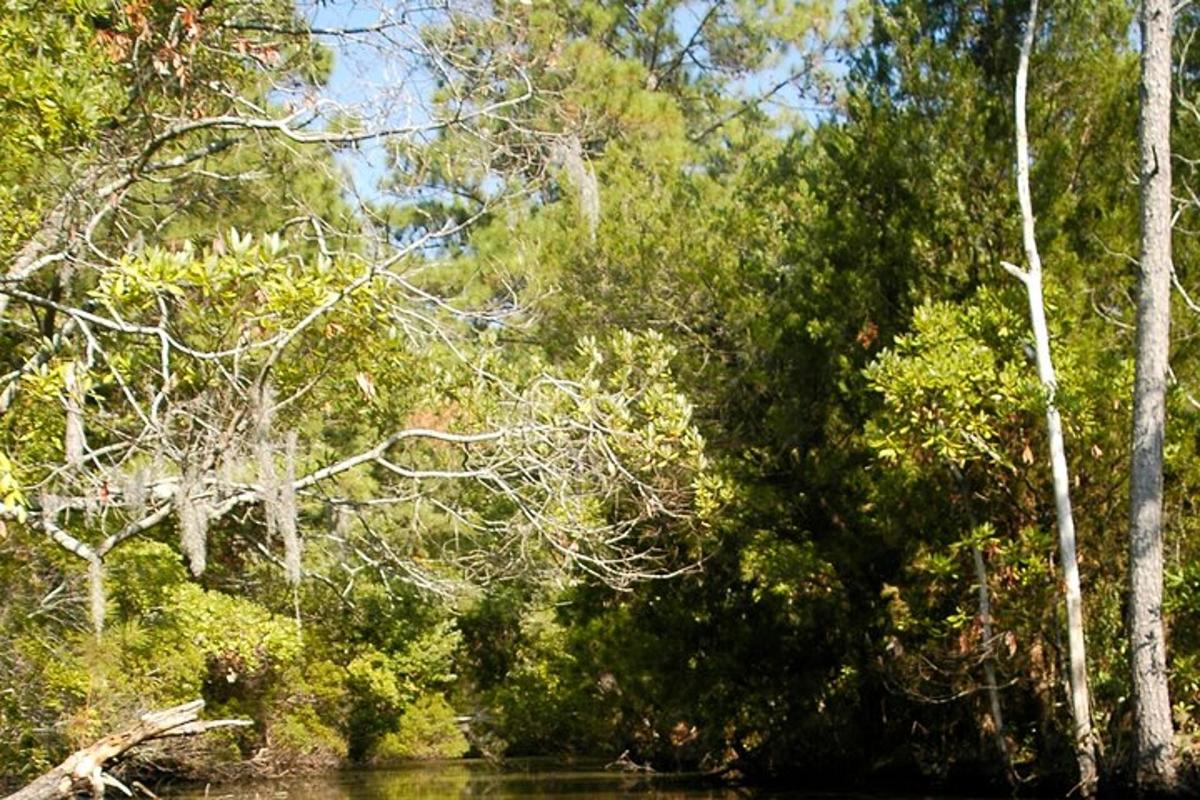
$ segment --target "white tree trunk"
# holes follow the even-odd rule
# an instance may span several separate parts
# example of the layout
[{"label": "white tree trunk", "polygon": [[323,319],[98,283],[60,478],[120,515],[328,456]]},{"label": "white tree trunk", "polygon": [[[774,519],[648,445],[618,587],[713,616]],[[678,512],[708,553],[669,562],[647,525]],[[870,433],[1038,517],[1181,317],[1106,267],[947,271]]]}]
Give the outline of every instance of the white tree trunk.
[{"label": "white tree trunk", "polygon": [[1026,119],[1026,99],[1029,63],[1033,45],[1037,11],[1037,0],[1032,0],[1026,29],[1023,37],[1016,80],[1015,103],[1018,195],[1023,225],[1023,239],[1027,268],[1023,270],[1011,264],[1005,264],[1006,269],[1020,278],[1026,287],[1039,377],[1045,391],[1046,419],[1067,613],[1069,684],[1076,753],[1080,776],[1079,790],[1082,797],[1094,797],[1097,783],[1096,748],[1092,730],[1085,647],[1082,599],[1076,551],[1076,540],[1069,490],[1069,478],[1061,420],[1056,404],[1056,377],[1051,356],[1043,296],[1041,263],[1036,241],[1029,178],[1028,137]]},{"label": "white tree trunk", "polygon": [[1140,291],[1137,315],[1136,368],[1132,435],[1129,628],[1136,731],[1136,778],[1140,789],[1151,791],[1173,790],[1175,783],[1173,736],[1162,612],[1163,578],[1162,504],[1166,382],[1168,365],[1172,252],[1171,161],[1170,138],[1172,0],[1143,0],[1140,19],[1142,41],[1139,136],[1140,153],[1141,213]]}]

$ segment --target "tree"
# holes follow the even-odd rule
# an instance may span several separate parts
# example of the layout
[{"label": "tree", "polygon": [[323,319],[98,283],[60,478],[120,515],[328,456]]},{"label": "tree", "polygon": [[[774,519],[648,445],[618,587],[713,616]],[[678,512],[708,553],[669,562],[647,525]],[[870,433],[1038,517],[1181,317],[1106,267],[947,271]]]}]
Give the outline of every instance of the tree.
[{"label": "tree", "polygon": [[[973,469],[965,488],[928,465],[904,485],[872,459],[859,427],[879,410],[859,371],[899,333],[912,329],[922,293],[971,307],[1003,241],[1021,234],[1011,169],[1012,103],[1003,101],[1016,66],[1020,28],[1011,4],[898,2],[877,5],[880,35],[872,50],[892,59],[879,73],[859,76],[847,101],[852,117],[796,132],[783,148],[748,124],[720,151],[684,151],[685,176],[670,161],[680,153],[665,136],[643,152],[626,136],[592,159],[605,209],[593,241],[573,215],[547,205],[523,229],[504,225],[486,238],[487,257],[558,272],[549,320],[562,337],[611,325],[654,325],[679,347],[696,412],[723,478],[722,552],[705,563],[706,595],[689,580],[637,590],[622,609],[679,602],[678,616],[699,605],[747,615],[782,644],[771,664],[759,660],[734,688],[704,690],[703,741],[708,741],[756,686],[792,719],[806,720],[741,751],[744,768],[766,769],[822,757],[812,742],[832,729],[845,732],[843,756],[854,748],[913,759],[934,773],[950,764],[998,773],[981,658],[995,660],[1008,730],[1023,774],[1068,775],[1075,765],[1073,724],[1062,696],[1067,648],[1058,646],[1061,627],[1050,476],[1022,467],[1025,448],[1043,448],[1041,389],[1011,407],[990,403],[990,384],[972,385],[969,402],[1003,418],[1003,459]],[[1054,6],[1042,24],[1064,32],[1038,54],[1056,80],[1031,101],[1032,129],[1044,131],[1034,172],[1041,229],[1064,285],[1091,278],[1120,216],[1105,190],[1130,142],[1117,136],[1127,103],[1126,21],[1116,3],[1085,7]],[[1093,321],[1080,294],[1046,287],[1049,306],[1061,309],[1055,357],[1060,372],[1059,407],[1073,441],[1071,472],[1080,478],[1096,530],[1111,506],[1104,476],[1123,452],[1090,422],[1119,416],[1088,401],[1124,378],[1120,362],[1097,349],[1113,330]],[[982,520],[995,521],[996,535],[978,539],[988,560],[996,638],[989,649],[978,636],[970,574],[947,575],[973,561],[962,537]],[[807,625],[820,612],[866,621],[857,638],[816,635]],[[1019,314],[1000,340],[1006,370],[1025,371]],[[791,695],[822,678],[824,704],[838,709],[836,722]],[[672,692],[644,692],[648,707],[669,707],[682,679],[656,666]],[[752,739],[769,724],[751,715],[732,729]],[[891,610],[909,603],[912,627],[898,632]],[[1027,298],[1013,287],[1001,299],[1026,314]],[[916,383],[905,401],[927,400],[933,388]],[[720,647],[736,652],[743,637],[730,630]],[[672,642],[676,663],[687,661],[687,642]],[[1095,560],[1083,563],[1084,581],[1101,576]],[[1095,442],[1112,455],[1098,462],[1087,446]],[[805,590],[809,585],[828,589],[819,601]],[[771,616],[786,597],[795,610]],[[1097,226],[1092,204],[1108,209]],[[1121,695],[1108,680],[1106,698]]]},{"label": "tree", "polygon": [[[1134,187],[1121,176],[1133,157],[1137,54],[1128,0],[1043,4],[1035,24],[1017,0],[874,0],[865,42],[840,39],[844,3],[701,0],[359,2],[343,26],[322,2],[308,20],[289,3],[52,0],[0,18],[0,85],[9,119],[0,136],[0,574],[0,683],[0,760],[27,770],[145,702],[171,704],[200,694],[225,714],[254,717],[255,731],[238,737],[243,757],[269,740],[274,766],[330,764],[402,753],[473,709],[484,750],[622,752],[638,760],[780,778],[804,769],[1002,783],[1004,772],[1057,789],[1080,772],[1078,693],[1080,616],[1061,588],[1087,586],[1086,643],[1095,739],[1121,754],[1133,732],[1125,632],[1128,427],[1133,380]],[[1163,598],[1180,735],[1198,735],[1200,599],[1196,371],[1198,317],[1174,319],[1172,429],[1165,431],[1165,517],[1174,521]],[[1038,88],[1024,98],[1022,187],[1013,180],[1011,87],[1018,72]],[[359,147],[389,171],[365,200],[345,181],[344,164]],[[1077,570],[1056,541],[1063,474],[1080,543]],[[997,255],[1032,226],[1037,232],[1018,283],[997,269]],[[1190,287],[1193,239],[1174,240],[1180,288]],[[1172,143],[1183,154],[1199,140],[1183,116]],[[833,54],[849,65],[839,86],[820,65]],[[786,105],[820,102],[816,115]]]},{"label": "tree", "polygon": [[1025,269],[1005,262],[1005,268],[1023,283],[1027,292],[1038,372],[1045,395],[1045,410],[1058,525],[1060,555],[1067,611],[1069,684],[1081,793],[1085,797],[1095,796],[1098,778],[1095,740],[1093,736],[1084,631],[1082,596],[1076,548],[1075,528],[1070,496],[1070,485],[1061,418],[1056,402],[1057,381],[1051,355],[1042,284],[1042,266],[1037,244],[1029,179],[1030,158],[1025,109],[1029,64],[1036,32],[1037,0],[1032,0],[1021,47],[1015,90],[1017,184],[1022,222],[1023,241],[1027,265]]},{"label": "tree", "polygon": [[1142,41],[1139,128],[1141,208],[1141,240],[1130,483],[1129,596],[1128,618],[1136,731],[1136,777],[1139,788],[1151,792],[1175,789],[1174,745],[1163,620],[1163,471],[1172,279],[1172,223],[1171,104],[1173,8],[1168,0],[1143,0],[1139,20]]},{"label": "tree", "polygon": [[[22,110],[4,138],[3,184],[16,192],[0,287],[0,490],[4,572],[24,570],[19,602],[5,608],[5,676],[35,675],[51,653],[68,665],[63,705],[34,709],[26,701],[55,680],[33,679],[0,710],[0,722],[14,753],[31,751],[29,729],[53,753],[64,728],[38,722],[111,695],[116,700],[85,715],[92,721],[145,694],[201,682],[208,669],[282,674],[315,662],[335,672],[298,690],[337,698],[304,718],[294,698],[267,700],[272,682],[221,688],[222,700],[262,703],[280,736],[300,728],[327,753],[366,757],[422,692],[444,690],[450,679],[423,679],[404,654],[410,648],[451,678],[455,636],[436,649],[410,643],[434,618],[495,582],[568,584],[588,578],[620,588],[694,568],[700,554],[690,514],[705,447],[672,374],[673,349],[654,334],[611,331],[574,341],[552,361],[510,346],[529,324],[520,293],[499,274],[465,280],[452,262],[471,229],[540,186],[554,140],[518,128],[517,109],[537,94],[519,46],[503,47],[476,62],[453,32],[492,19],[484,6],[467,1],[409,15],[417,3],[385,4],[375,22],[353,29],[323,28],[297,16],[291,3],[205,3],[42,4],[51,20],[67,7],[80,13],[41,44],[34,10],[4,18],[0,83],[47,78],[11,98]],[[336,101],[322,93],[332,51],[355,43],[423,87],[397,104]],[[397,156],[386,192],[393,208],[355,201],[336,160],[340,150],[379,140]],[[259,662],[197,630],[222,617],[279,634],[293,612],[314,655],[267,652]],[[164,682],[135,668],[114,688],[103,660],[135,660],[137,636],[172,641],[183,641]],[[143,562],[179,578],[148,607],[128,601]],[[328,727],[375,703],[376,687],[393,701],[384,720],[352,735]],[[58,139],[39,128],[57,107],[97,123],[66,125]],[[446,203],[453,178],[470,174],[484,189]],[[49,80],[58,50],[82,56],[60,83]],[[77,86],[106,91],[80,111],[62,98]],[[362,623],[324,620],[328,603],[361,609]],[[88,617],[97,633],[104,636],[76,636]],[[26,138],[47,143],[31,155]]]},{"label": "tree", "polygon": [[[145,82],[120,87],[137,98],[121,125],[82,152],[61,151],[67,170],[87,173],[87,198],[49,213],[17,253],[0,294],[22,307],[6,317],[11,365],[0,410],[9,437],[24,444],[6,471],[24,475],[28,508],[6,510],[89,564],[94,626],[101,627],[103,561],[121,542],[173,523],[195,575],[205,570],[207,532],[229,515],[254,508],[269,540],[282,542],[280,560],[293,584],[302,578],[300,516],[308,499],[363,516],[359,531],[376,531],[364,517],[405,507],[414,524],[405,552],[428,550],[417,562],[375,537],[372,548],[400,574],[433,589],[462,580],[575,564],[591,575],[620,584],[677,569],[663,559],[670,546],[655,542],[653,519],[679,514],[691,493],[689,477],[650,478],[674,460],[685,438],[693,467],[702,457],[686,400],[667,381],[670,350],[652,338],[629,336],[581,345],[573,372],[504,360],[496,331],[518,327],[522,315],[512,292],[473,308],[446,285],[439,251],[504,203],[508,193],[492,193],[397,237],[389,225],[364,225],[321,196],[337,184],[302,193],[292,217],[269,210],[255,219],[266,235],[197,229],[197,212],[217,200],[245,210],[255,194],[238,188],[282,162],[329,170],[329,148],[375,139],[436,141],[440,133],[475,134],[477,147],[452,153],[439,166],[450,174],[537,173],[539,139],[519,136],[521,149],[505,149],[503,109],[514,109],[534,96],[524,65],[511,49],[476,64],[440,35],[473,24],[470,3],[409,23],[400,8],[385,9],[371,33],[405,28],[414,43],[389,54],[441,83],[425,97],[427,122],[345,119],[347,109],[322,100],[280,107],[270,95],[316,81],[312,40],[322,34],[293,19],[287,6],[189,8],[136,3],[125,6],[90,42]],[[390,184],[411,208],[443,178],[410,163]],[[372,474],[353,491],[332,484],[354,469]],[[474,481],[478,492],[432,490],[439,481]],[[53,277],[41,273],[59,262],[67,266]],[[157,48],[146,62],[146,40]]]},{"label": "tree", "polygon": [[[1017,453],[1027,424],[1041,399],[1019,360],[1018,320],[994,292],[983,291],[965,305],[929,304],[915,310],[912,331],[899,337],[872,363],[867,372],[873,388],[883,396],[884,406],[868,426],[868,439],[889,467],[914,479],[947,470],[945,481],[955,515],[962,517],[949,549],[953,553],[969,550],[976,580],[977,613],[969,626],[957,606],[958,623],[945,626],[950,651],[933,674],[953,680],[949,686],[926,686],[935,682],[920,669],[907,668],[910,692],[927,696],[968,696],[977,686],[972,674],[981,662],[996,752],[1011,783],[1016,783],[1009,734],[1005,729],[998,669],[1007,636],[996,632],[986,550],[1004,567],[995,524],[1004,520],[989,513],[985,523],[977,521],[987,499],[996,504],[1011,504],[1011,482],[1018,478]],[[936,550],[924,558],[929,585],[956,581],[951,568],[959,558],[938,559]],[[897,638],[893,659],[902,663],[903,646]],[[926,644],[917,659],[932,659],[933,648]],[[901,619],[898,630],[917,628],[919,623]],[[898,603],[904,601],[906,593],[897,588],[891,593]],[[978,642],[973,648],[964,648],[964,641]],[[952,589],[946,593],[957,599],[960,595]]]}]

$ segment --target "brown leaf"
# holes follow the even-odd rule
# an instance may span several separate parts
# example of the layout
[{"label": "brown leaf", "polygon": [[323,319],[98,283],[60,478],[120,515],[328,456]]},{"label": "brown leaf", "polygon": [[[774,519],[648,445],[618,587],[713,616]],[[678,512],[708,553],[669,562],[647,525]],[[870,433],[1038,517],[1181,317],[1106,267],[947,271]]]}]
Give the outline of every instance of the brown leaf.
[{"label": "brown leaf", "polygon": [[878,326],[873,321],[868,320],[856,336],[856,341],[863,349],[867,349],[876,341],[879,331]]}]

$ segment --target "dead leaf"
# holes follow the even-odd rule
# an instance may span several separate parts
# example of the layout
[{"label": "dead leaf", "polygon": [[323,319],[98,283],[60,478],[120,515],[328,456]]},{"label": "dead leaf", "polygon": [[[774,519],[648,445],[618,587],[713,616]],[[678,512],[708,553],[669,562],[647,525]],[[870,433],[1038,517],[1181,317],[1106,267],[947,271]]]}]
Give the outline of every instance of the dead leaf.
[{"label": "dead leaf", "polygon": [[878,326],[873,321],[868,320],[856,336],[857,343],[864,349],[869,348],[877,339],[879,332]]}]

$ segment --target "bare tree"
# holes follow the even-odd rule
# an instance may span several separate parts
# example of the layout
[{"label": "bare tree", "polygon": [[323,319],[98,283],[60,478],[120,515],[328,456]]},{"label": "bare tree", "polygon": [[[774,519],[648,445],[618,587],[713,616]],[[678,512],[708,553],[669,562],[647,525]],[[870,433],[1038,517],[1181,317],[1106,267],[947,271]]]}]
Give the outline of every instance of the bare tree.
[{"label": "bare tree", "polygon": [[1067,613],[1069,684],[1074,738],[1080,778],[1079,789],[1083,797],[1094,797],[1098,780],[1095,742],[1092,727],[1085,646],[1082,597],[1076,550],[1076,539],[1070,496],[1070,485],[1061,418],[1056,403],[1057,380],[1051,355],[1042,284],[1042,267],[1037,245],[1029,179],[1030,162],[1026,116],[1026,101],[1029,64],[1034,42],[1038,0],[1032,0],[1021,45],[1015,92],[1017,189],[1022,218],[1023,241],[1027,266],[1025,270],[1005,261],[1004,267],[1024,284],[1027,294],[1039,377],[1045,393],[1046,419]]},{"label": "bare tree", "polygon": [[[194,574],[204,572],[209,528],[232,519],[282,538],[281,565],[294,583],[301,577],[299,517],[304,508],[315,518],[350,512],[353,531],[308,530],[309,537],[334,535],[385,581],[396,579],[452,595],[459,584],[574,568],[619,587],[686,568],[656,532],[688,511],[694,472],[702,463],[702,443],[690,425],[688,404],[650,377],[665,370],[670,351],[655,337],[626,337],[623,356],[586,342],[581,368],[570,377],[548,369],[520,381],[472,361],[489,355],[454,338],[455,326],[404,291],[392,292],[386,284],[370,301],[389,314],[413,344],[440,343],[487,397],[482,410],[462,409],[456,415],[473,430],[455,432],[450,425],[401,427],[360,450],[341,453],[318,433],[300,453],[296,428],[279,429],[279,411],[295,409],[326,378],[325,392],[338,390],[346,375],[318,376],[286,396],[277,398],[266,376],[286,341],[320,362],[309,349],[325,335],[311,311],[294,327],[230,349],[201,351],[180,340],[186,329],[137,322],[63,305],[60,312],[78,319],[96,359],[95,368],[121,387],[109,413],[85,413],[86,422],[107,433],[104,446],[82,446],[78,463],[48,464],[26,521],[89,566],[94,629],[103,628],[103,560],[122,543],[173,519]],[[135,381],[112,353],[116,345],[131,353],[157,351],[160,367],[152,380]],[[355,471],[370,474],[370,492],[348,492],[337,483],[342,476]],[[387,536],[380,530],[399,513],[409,521],[401,536]],[[204,377],[191,393],[175,384],[172,376],[183,372]],[[474,485],[475,499],[464,498],[463,484]],[[360,372],[358,391],[372,379]]]},{"label": "bare tree", "polygon": [[1175,761],[1163,618],[1163,456],[1168,368],[1172,267],[1171,62],[1173,10],[1170,0],[1143,0],[1139,19],[1142,38],[1139,131],[1141,203],[1140,285],[1137,315],[1136,352],[1130,484],[1130,593],[1128,617],[1136,730],[1136,781],[1142,791],[1169,791],[1175,787]]},{"label": "bare tree", "polygon": [[[689,424],[686,400],[664,389],[663,347],[641,340],[625,342],[629,357],[619,375],[610,351],[592,344],[576,370],[507,367],[490,331],[513,331],[523,323],[520,298],[506,287],[499,299],[467,306],[438,290],[441,258],[478,223],[527,191],[584,132],[531,125],[531,106],[542,100],[520,45],[464,54],[452,45],[465,20],[492,22],[486,3],[439,4],[398,2],[380,6],[376,22],[352,28],[327,29],[263,12],[254,4],[180,14],[116,48],[135,69],[151,42],[179,58],[185,76],[190,52],[226,54],[255,71],[254,90],[187,75],[189,91],[204,92],[204,106],[180,110],[169,105],[112,132],[67,167],[67,187],[0,277],[0,316],[18,343],[0,380],[0,422],[33,418],[45,405],[29,394],[29,382],[68,362],[59,396],[65,432],[61,457],[29,466],[28,509],[0,511],[38,531],[88,565],[93,627],[102,629],[104,558],[127,540],[173,524],[194,574],[205,570],[208,532],[223,525],[244,534],[293,581],[316,575],[301,559],[302,542],[334,537],[355,562],[338,565],[345,594],[361,568],[445,594],[472,580],[573,568],[620,587],[688,567],[660,533],[687,511],[702,444]],[[384,144],[391,158],[390,197],[416,219],[401,234],[375,203],[360,202],[346,223],[300,207],[276,230],[256,238],[228,229],[206,249],[156,239],[169,221],[245,184],[264,181],[269,155],[281,153],[339,185],[334,152],[375,142]],[[453,388],[473,401],[447,400],[444,408],[395,409],[387,426],[358,426],[350,443],[299,430],[298,421],[318,419],[335,400],[381,405],[395,389],[345,368],[347,328],[373,326],[357,342],[457,376]],[[368,96],[336,102],[274,66],[288,46],[318,38],[366,55],[378,71]],[[288,309],[263,309],[255,283],[274,273],[313,288]],[[220,302],[190,279],[143,282],[147,268],[178,275],[192,265],[220,284]],[[456,194],[451,214],[436,207],[456,190],[447,169],[478,175],[481,191]],[[140,285],[137,304],[124,303],[122,281]],[[298,379],[288,368],[303,358],[315,373]],[[362,474],[363,490],[339,482],[350,473]],[[661,410],[672,409],[671,430],[662,428]],[[340,521],[331,531],[317,523],[330,516]],[[591,175],[576,151],[577,173]]]}]

